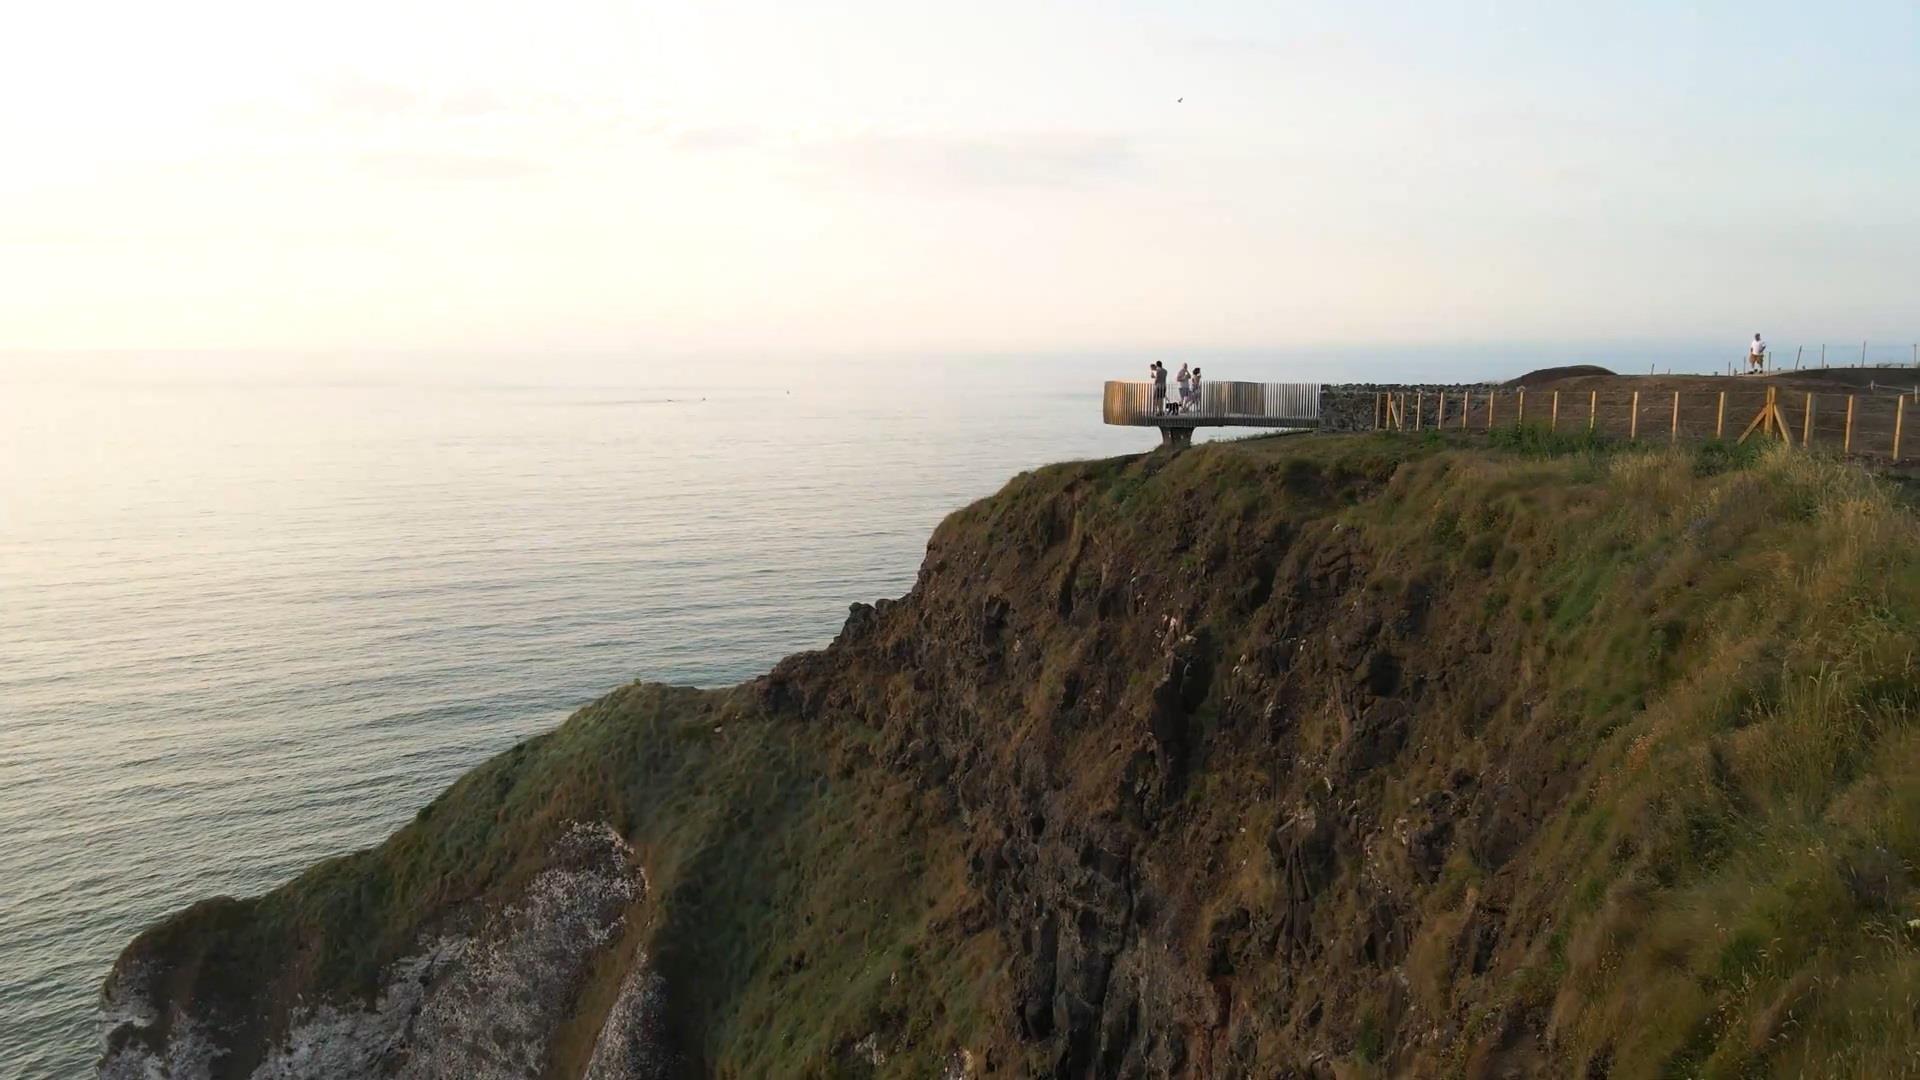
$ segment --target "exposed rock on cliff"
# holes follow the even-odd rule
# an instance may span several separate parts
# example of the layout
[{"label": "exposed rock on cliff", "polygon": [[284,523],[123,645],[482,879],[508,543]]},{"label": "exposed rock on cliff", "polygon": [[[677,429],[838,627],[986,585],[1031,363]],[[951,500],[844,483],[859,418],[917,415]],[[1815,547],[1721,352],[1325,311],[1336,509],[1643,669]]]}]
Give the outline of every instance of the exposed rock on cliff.
[{"label": "exposed rock on cliff", "polygon": [[[250,1074],[260,1080],[355,1080],[389,1076],[481,1080],[539,1075],[556,1034],[566,1027],[590,967],[622,931],[629,912],[644,894],[644,876],[631,863],[632,849],[607,825],[574,824],[547,851],[548,864],[517,897],[496,906],[453,911],[450,926],[386,968],[376,1001],[369,1006],[325,1001],[295,1006],[286,1029]],[[164,999],[169,971],[158,964],[123,965],[107,988],[110,1004],[102,1077],[208,1076],[233,1042],[248,1036],[248,1018],[230,1016],[225,1002],[203,1011],[172,1002],[165,1015],[150,1003]],[[594,1049],[588,1076],[652,1077],[670,1075],[672,1052],[659,1035],[657,978],[636,955]]]}]

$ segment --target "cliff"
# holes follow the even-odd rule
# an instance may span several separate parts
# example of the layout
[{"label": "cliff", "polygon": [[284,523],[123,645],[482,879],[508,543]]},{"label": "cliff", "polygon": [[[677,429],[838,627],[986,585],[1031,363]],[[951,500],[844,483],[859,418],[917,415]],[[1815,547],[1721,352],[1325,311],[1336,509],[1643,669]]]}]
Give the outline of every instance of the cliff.
[{"label": "cliff", "polygon": [[943,522],[907,597],[854,608],[835,643],[728,692],[629,685],[466,776],[380,847],[320,865],[270,895],[197,904],[137,938],[106,982],[103,1077],[1089,1076],[1411,1076],[1902,1075],[1920,1041],[1920,735],[1915,728],[1920,523],[1891,490],[1856,469],[1788,453],[1624,451],[1530,437],[1476,447],[1431,435],[1269,439],[1042,469]]}]

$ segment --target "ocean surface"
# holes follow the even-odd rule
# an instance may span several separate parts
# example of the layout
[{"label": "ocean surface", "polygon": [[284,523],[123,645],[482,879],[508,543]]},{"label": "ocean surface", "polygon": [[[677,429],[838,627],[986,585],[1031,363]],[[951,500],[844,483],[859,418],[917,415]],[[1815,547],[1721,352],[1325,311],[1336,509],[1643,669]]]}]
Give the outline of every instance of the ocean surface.
[{"label": "ocean surface", "polygon": [[[317,860],[377,843],[465,770],[630,679],[716,686],[751,678],[788,653],[826,644],[853,602],[900,595],[911,585],[929,532],[942,517],[1038,464],[1150,449],[1156,433],[1100,425],[1100,380],[1136,376],[1145,359],[700,361],[123,356],[0,360],[0,1079],[91,1075],[96,990],[118,952],[143,926],[206,895],[260,893]],[[1303,378],[1298,364],[1236,362],[1241,379]]]}]

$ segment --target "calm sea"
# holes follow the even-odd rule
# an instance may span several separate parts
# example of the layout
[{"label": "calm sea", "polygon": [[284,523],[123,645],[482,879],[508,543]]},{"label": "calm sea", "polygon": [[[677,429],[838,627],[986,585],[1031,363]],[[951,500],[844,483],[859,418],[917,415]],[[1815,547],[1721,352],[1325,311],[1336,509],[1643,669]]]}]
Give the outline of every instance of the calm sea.
[{"label": "calm sea", "polygon": [[[207,895],[259,893],[318,859],[375,844],[466,769],[628,679],[727,686],[831,639],[852,601],[902,594],[911,584],[929,531],[947,513],[1040,463],[1150,448],[1155,434],[1099,425],[1099,379],[1134,376],[1145,360],[751,362],[318,360],[280,357],[0,360],[0,1078],[89,1075],[96,988],[122,945],[154,919]],[[1263,380],[1299,377],[1287,364],[1243,362],[1232,373]]]}]

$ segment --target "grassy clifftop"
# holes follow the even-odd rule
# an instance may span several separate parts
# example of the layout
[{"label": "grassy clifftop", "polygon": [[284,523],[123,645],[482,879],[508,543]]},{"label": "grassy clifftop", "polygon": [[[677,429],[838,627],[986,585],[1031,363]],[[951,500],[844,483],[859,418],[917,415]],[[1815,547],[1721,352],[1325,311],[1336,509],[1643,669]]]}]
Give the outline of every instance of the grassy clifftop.
[{"label": "grassy clifftop", "polygon": [[[478,1008],[462,1046],[557,1077],[595,1075],[638,970],[650,974],[649,1075],[1904,1075],[1920,1069],[1920,738],[1912,724],[1920,694],[1920,521],[1881,483],[1840,464],[1784,453],[1625,451],[1518,434],[1489,449],[1432,437],[1263,440],[1037,470],[941,525],[912,594],[854,612],[831,649],[788,659],[758,682],[726,693],[628,686],[464,778],[381,848],[327,863],[264,898],[203,903],[146,933],[127,950],[108,995],[147,1007],[147,1022],[116,1026],[115,1046],[164,1058],[189,1031],[222,1047],[200,1076],[302,1075],[281,1050],[316,1031],[316,1009],[377,1010],[429,941],[486,941],[519,932],[573,822],[606,822],[644,880],[541,987],[552,1000],[538,1024],[500,1025]],[[403,1020],[380,1069],[430,1075],[427,1037]],[[452,980],[462,945],[418,981]]]}]

